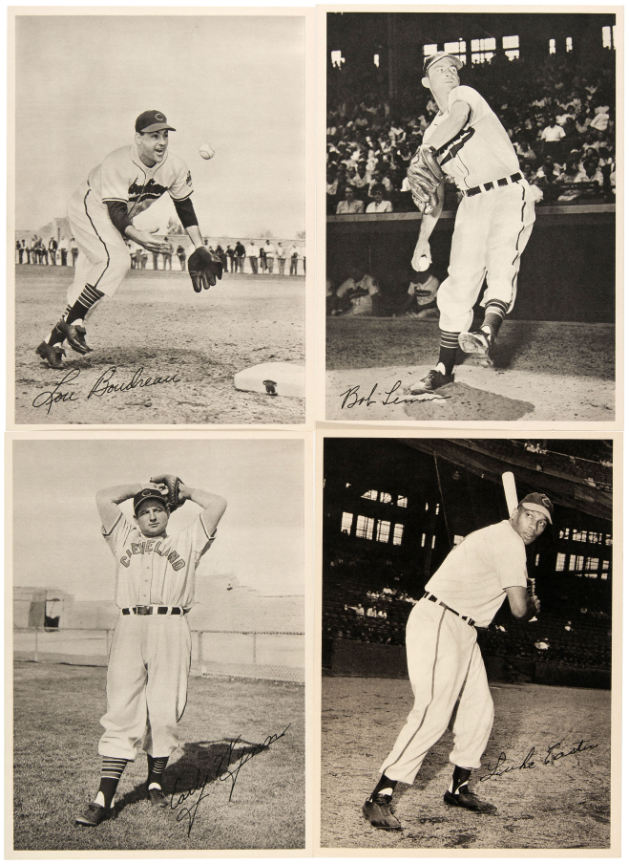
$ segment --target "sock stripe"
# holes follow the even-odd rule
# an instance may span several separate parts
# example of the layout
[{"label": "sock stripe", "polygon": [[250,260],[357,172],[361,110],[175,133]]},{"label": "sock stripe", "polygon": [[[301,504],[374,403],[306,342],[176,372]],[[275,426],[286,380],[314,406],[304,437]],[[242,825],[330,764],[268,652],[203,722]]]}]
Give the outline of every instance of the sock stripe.
[{"label": "sock stripe", "polygon": [[458,332],[440,331],[440,347],[447,348],[458,348]]}]

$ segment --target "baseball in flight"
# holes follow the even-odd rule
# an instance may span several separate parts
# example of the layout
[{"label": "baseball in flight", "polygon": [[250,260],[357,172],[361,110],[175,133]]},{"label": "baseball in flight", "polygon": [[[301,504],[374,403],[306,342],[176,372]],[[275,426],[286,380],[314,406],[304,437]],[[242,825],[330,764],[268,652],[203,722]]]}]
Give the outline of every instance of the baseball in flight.
[{"label": "baseball in flight", "polygon": [[202,158],[206,160],[209,160],[213,158],[215,154],[215,150],[211,146],[211,145],[207,143],[202,143],[199,148],[199,153]]}]

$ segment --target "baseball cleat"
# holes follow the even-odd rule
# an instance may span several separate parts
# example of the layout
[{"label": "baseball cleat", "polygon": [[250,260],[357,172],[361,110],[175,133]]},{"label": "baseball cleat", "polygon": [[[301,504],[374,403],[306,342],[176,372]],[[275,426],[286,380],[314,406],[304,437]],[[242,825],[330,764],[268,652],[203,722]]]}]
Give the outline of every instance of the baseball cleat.
[{"label": "baseball cleat", "polygon": [[49,345],[45,340],[37,347],[36,352],[42,359],[46,361],[51,368],[56,369],[63,369],[63,358],[65,355],[65,349],[58,345]]},{"label": "baseball cleat", "polygon": [[466,787],[462,786],[455,794],[447,790],[444,796],[444,800],[448,805],[462,807],[475,812],[487,814],[492,814],[497,812],[496,807],[492,804],[485,802],[480,799]]},{"label": "baseball cleat", "polygon": [[412,395],[416,395],[424,393],[431,393],[444,386],[454,381],[454,374],[444,374],[436,369],[431,369],[424,378],[415,384],[410,386],[408,392]]},{"label": "baseball cleat", "polygon": [[458,337],[459,346],[464,353],[479,356],[485,365],[489,366],[493,365],[492,353],[493,341],[492,337],[481,330],[477,331],[461,332]]},{"label": "baseball cleat", "polygon": [[155,786],[147,790],[148,797],[152,806],[160,808],[168,807],[168,799],[161,787]]},{"label": "baseball cleat", "polygon": [[69,324],[62,319],[58,322],[56,326],[59,330],[63,334],[69,345],[73,350],[81,354],[87,354],[93,350],[87,344],[85,340],[86,332],[85,326]]},{"label": "baseball cleat", "polygon": [[363,815],[370,823],[374,827],[386,830],[402,830],[401,823],[393,813],[391,798],[388,796],[378,795],[373,798],[369,798],[364,802],[362,810]]},{"label": "baseball cleat", "polygon": [[95,827],[108,818],[112,818],[114,812],[110,810],[110,814],[108,815],[106,808],[95,802],[91,802],[87,806],[85,810],[75,819],[75,823],[87,827]]}]

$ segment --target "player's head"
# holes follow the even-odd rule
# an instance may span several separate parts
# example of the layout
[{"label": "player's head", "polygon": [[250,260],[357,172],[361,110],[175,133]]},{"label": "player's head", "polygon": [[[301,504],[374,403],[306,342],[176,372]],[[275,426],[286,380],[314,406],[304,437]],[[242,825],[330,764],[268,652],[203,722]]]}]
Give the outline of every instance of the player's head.
[{"label": "player's head", "polygon": [[511,517],[511,525],[523,540],[525,545],[529,545],[542,534],[548,524],[552,524],[553,505],[549,497],[544,493],[535,492],[527,495],[521,500]]},{"label": "player's head", "polygon": [[437,90],[449,90],[460,84],[459,71],[463,65],[461,60],[457,57],[446,52],[441,51],[427,57],[424,62],[423,69],[422,85],[426,88],[434,92],[436,87]]},{"label": "player's head", "polygon": [[133,502],[134,513],[141,532],[148,537],[154,537],[164,535],[170,516],[167,500],[160,490],[152,487],[146,487],[138,492],[134,497]]},{"label": "player's head", "polygon": [[177,131],[168,124],[166,117],[163,113],[157,110],[148,110],[137,116],[135,124],[135,138],[140,158],[149,168],[164,160],[168,146],[168,139],[169,131]]}]

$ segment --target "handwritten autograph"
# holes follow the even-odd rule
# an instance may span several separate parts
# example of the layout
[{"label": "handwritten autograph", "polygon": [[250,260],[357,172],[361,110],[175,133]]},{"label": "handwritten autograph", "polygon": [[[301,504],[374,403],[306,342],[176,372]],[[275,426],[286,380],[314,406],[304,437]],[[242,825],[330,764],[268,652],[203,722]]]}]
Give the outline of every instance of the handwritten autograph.
[{"label": "handwritten autograph", "polygon": [[582,739],[574,746],[565,750],[560,748],[564,747],[563,739],[546,747],[546,751],[538,753],[535,747],[531,747],[527,753],[521,761],[515,760],[508,763],[508,758],[505,752],[501,751],[494,764],[490,766],[489,772],[479,777],[480,782],[496,777],[500,777],[512,771],[531,769],[541,765],[545,766],[553,765],[559,760],[597,748],[598,744],[588,744]]},{"label": "handwritten autograph", "polygon": [[177,372],[167,375],[146,375],[143,365],[136,369],[129,380],[119,381],[114,380],[119,371],[116,366],[112,366],[102,373],[89,389],[86,395],[82,395],[75,387],[82,370],[78,369],[69,370],[48,390],[42,391],[36,395],[32,401],[32,406],[36,408],[44,408],[49,415],[54,404],[76,402],[83,398],[87,400],[117,393],[125,393],[140,388],[177,383],[182,380]]},{"label": "handwritten autograph", "polygon": [[[187,836],[190,836],[201,802],[210,795],[210,791],[205,791],[208,784],[213,780],[230,783],[228,801],[231,802],[234,789],[240,772],[244,765],[260,753],[269,749],[272,744],[285,736],[291,724],[287,725],[281,732],[272,734],[266,737],[262,744],[248,745],[243,742],[240,736],[234,739],[230,739],[227,752],[222,756],[218,766],[205,773],[197,767],[195,781],[191,787],[184,791],[177,791],[178,778],[175,779],[174,789],[171,795],[170,806],[171,810],[177,810],[176,822],[187,820]],[[232,766],[232,759],[238,744],[245,744],[242,754],[236,757]]]},{"label": "handwritten autograph", "polygon": [[348,409],[364,405],[368,407],[376,404],[387,405],[400,404],[403,400],[394,395],[401,388],[402,384],[401,380],[398,380],[388,389],[381,390],[378,382],[374,383],[369,392],[365,395],[361,395],[361,386],[357,385],[351,386],[340,394],[341,401],[341,409]]}]

